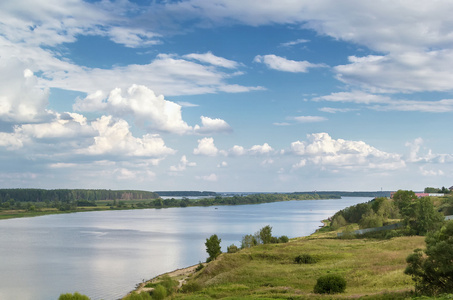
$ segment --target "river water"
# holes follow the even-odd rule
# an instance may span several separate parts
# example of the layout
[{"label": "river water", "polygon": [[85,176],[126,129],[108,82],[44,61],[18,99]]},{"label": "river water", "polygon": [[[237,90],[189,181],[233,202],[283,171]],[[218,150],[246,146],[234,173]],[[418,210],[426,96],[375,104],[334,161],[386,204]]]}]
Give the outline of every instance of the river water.
[{"label": "river water", "polygon": [[344,197],[342,199],[326,200],[291,201],[252,205],[203,207],[87,212],[5,220],[0,220],[0,299],[48,300],[57,299],[61,293],[72,293],[77,291],[88,296],[93,300],[111,300],[120,298],[135,288],[135,284],[166,272],[196,264],[207,259],[204,243],[209,236],[216,233],[221,239],[222,251],[226,251],[226,247],[232,244],[239,246],[243,235],[253,234],[266,225],[270,225],[274,236],[286,235],[290,238],[309,235],[322,225],[320,221],[329,217],[339,210],[349,206],[371,200],[367,197]]}]

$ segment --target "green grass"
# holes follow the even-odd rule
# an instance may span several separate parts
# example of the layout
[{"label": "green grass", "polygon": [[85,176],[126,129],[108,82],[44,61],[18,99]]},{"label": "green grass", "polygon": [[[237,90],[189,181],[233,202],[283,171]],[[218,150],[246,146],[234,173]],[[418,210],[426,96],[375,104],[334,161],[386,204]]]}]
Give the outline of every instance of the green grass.
[{"label": "green grass", "polygon": [[[326,299],[349,298],[380,299],[380,297],[388,299],[403,299],[408,296],[413,288],[413,283],[410,277],[403,273],[406,266],[405,258],[416,248],[424,248],[424,237],[400,237],[387,240],[357,239],[333,239],[331,233],[318,233],[309,237],[294,239],[285,244],[277,244],[263,245],[243,250],[233,254],[222,254],[217,260],[210,263],[202,270],[190,278],[189,283],[194,282],[203,287],[201,291],[190,293],[179,293],[174,296],[175,299],[238,299],[242,298],[271,299]],[[346,293],[334,296],[326,296],[314,294],[313,289],[317,279],[322,275],[337,274],[344,276],[347,282]],[[302,254],[309,254],[317,259],[317,263],[311,264],[298,264],[294,262],[295,257]]]}]

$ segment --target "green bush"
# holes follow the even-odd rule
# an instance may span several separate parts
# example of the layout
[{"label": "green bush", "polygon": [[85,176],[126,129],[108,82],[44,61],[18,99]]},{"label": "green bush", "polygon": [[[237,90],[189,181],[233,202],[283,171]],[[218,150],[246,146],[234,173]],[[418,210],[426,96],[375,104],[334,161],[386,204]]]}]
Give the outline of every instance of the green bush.
[{"label": "green bush", "polygon": [[80,294],[81,293],[76,292],[73,294],[69,293],[63,294],[60,295],[58,299],[59,300],[90,300],[90,298],[88,296]]},{"label": "green bush", "polygon": [[302,264],[313,264],[317,262],[317,259],[312,256],[309,254],[301,254],[303,255],[299,255],[294,259],[295,263]]},{"label": "green bush", "polygon": [[239,249],[238,248],[236,245],[233,244],[227,247],[227,253],[234,253],[238,252]]},{"label": "green bush", "polygon": [[159,284],[165,288],[166,290],[166,294],[169,295],[176,291],[178,284],[178,282],[170,277],[169,275],[163,275]]},{"label": "green bush", "polygon": [[278,238],[278,243],[285,243],[289,242],[289,238],[285,235],[282,236]]},{"label": "green bush", "polygon": [[150,300],[152,299],[149,293],[144,292],[140,293],[134,292],[130,294],[126,297],[122,299],[124,300]]},{"label": "green bush", "polygon": [[159,284],[154,289],[152,293],[152,299],[159,300],[164,299],[167,295],[167,291],[165,287]]},{"label": "green bush", "polygon": [[314,292],[320,294],[332,294],[341,293],[345,291],[346,285],[346,281],[342,276],[333,274],[330,274],[319,277],[316,284],[314,288]]},{"label": "green bush", "polygon": [[196,292],[201,290],[202,289],[201,285],[197,282],[189,282],[185,284],[184,284],[181,289],[181,292],[186,293]]},{"label": "green bush", "polygon": [[204,267],[204,265],[200,262],[196,269],[195,270],[196,272],[201,271]]}]

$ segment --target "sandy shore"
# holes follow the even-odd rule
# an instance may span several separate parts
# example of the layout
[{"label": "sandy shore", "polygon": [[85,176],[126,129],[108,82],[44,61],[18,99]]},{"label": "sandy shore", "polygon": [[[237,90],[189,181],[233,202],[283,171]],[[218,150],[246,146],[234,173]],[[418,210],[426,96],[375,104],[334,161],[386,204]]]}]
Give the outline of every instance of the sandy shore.
[{"label": "sandy shore", "polygon": [[159,275],[147,281],[140,284],[135,290],[128,293],[128,295],[134,292],[140,293],[143,292],[149,292],[153,290],[155,288],[150,288],[144,287],[149,283],[153,283],[158,282],[160,277],[164,275],[167,275],[173,278],[179,282],[179,284],[178,288],[179,288],[185,283],[187,279],[191,274],[195,273],[195,271],[199,265],[199,264],[180,269],[175,270],[170,272]]}]

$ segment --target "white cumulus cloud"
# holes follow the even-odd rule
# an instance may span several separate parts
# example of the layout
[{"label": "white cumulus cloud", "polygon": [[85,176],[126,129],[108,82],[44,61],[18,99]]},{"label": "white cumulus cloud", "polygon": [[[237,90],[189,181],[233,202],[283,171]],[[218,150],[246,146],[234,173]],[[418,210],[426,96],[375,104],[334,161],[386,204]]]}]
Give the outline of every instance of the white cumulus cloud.
[{"label": "white cumulus cloud", "polygon": [[46,111],[49,93],[48,89],[44,89],[37,87],[37,80],[30,69],[25,68],[26,65],[15,59],[8,60],[0,57],[0,121],[12,123],[33,122],[43,121],[52,117],[50,113]]},{"label": "white cumulus cloud", "polygon": [[134,116],[137,122],[143,126],[146,126],[156,130],[182,134],[193,129],[182,120],[181,109],[180,105],[171,101],[165,100],[163,95],[156,96],[155,92],[144,86],[136,85],[132,85],[125,93],[119,88],[112,90],[107,98],[103,99],[101,92],[97,92],[79,101],[74,105],[74,109],[82,111],[105,111],[119,117],[130,115]]},{"label": "white cumulus cloud", "polygon": [[230,132],[233,130],[227,122],[223,120],[218,118],[214,119],[208,117],[202,116],[201,117],[202,126],[196,125],[195,124],[194,131],[194,132],[202,134],[207,134],[225,132]]},{"label": "white cumulus cloud", "polygon": [[388,153],[379,150],[369,145],[362,141],[351,141],[340,139],[335,140],[326,133],[315,133],[307,136],[307,141],[296,141],[291,144],[291,149],[293,153],[299,156],[303,156],[302,160],[292,167],[299,168],[304,166],[309,163],[311,164],[335,168],[344,168],[348,169],[361,168],[365,167],[375,169],[397,169],[405,166],[405,162],[401,158],[400,154]]},{"label": "white cumulus cloud", "polygon": [[217,155],[219,151],[215,145],[214,144],[214,139],[212,138],[205,137],[205,138],[198,140],[198,147],[194,149],[193,153],[197,155],[213,156]]},{"label": "white cumulus cloud", "polygon": [[161,137],[158,135],[145,134],[142,138],[137,138],[133,136],[129,129],[129,124],[124,120],[115,120],[110,116],[103,116],[90,124],[99,134],[94,138],[94,143],[86,149],[81,149],[79,152],[83,154],[95,155],[108,154],[129,156],[150,157],[161,157],[176,152],[172,149],[167,147]]}]

